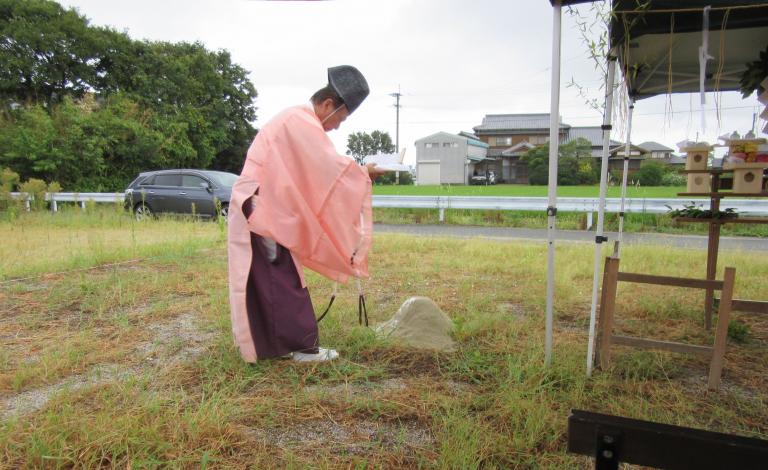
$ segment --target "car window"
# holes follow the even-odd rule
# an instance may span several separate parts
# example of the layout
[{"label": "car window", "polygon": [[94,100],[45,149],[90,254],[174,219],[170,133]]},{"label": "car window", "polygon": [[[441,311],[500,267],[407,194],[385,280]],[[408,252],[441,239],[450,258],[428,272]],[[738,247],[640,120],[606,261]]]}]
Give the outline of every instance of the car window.
[{"label": "car window", "polygon": [[192,175],[184,174],[182,177],[182,186],[188,188],[201,188],[201,183],[208,183],[204,179],[196,175]]},{"label": "car window", "polygon": [[218,186],[228,188],[233,186],[237,179],[238,175],[226,172],[206,172],[206,175],[212,178],[216,182]]},{"label": "car window", "polygon": [[155,177],[154,175],[150,175],[150,176],[142,178],[140,180],[138,184],[139,185],[141,186],[152,185]]},{"label": "car window", "polygon": [[170,174],[160,174],[156,175],[154,180],[153,185],[158,186],[181,186],[181,175],[177,173],[172,173]]}]

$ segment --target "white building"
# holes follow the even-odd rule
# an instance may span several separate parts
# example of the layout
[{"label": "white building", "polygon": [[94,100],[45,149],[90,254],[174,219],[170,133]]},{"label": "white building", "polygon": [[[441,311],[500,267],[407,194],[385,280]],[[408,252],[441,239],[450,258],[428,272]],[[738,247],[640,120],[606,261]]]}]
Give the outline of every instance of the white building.
[{"label": "white building", "polygon": [[475,170],[475,165],[486,160],[489,145],[479,140],[470,137],[443,132],[439,132],[416,141],[416,181],[420,185],[455,184],[469,184],[469,181]]}]

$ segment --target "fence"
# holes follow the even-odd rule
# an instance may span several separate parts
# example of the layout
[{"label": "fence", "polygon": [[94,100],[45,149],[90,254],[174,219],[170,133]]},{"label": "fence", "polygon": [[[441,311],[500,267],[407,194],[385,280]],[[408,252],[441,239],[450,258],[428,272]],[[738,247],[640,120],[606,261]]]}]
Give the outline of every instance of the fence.
[{"label": "fence", "polygon": [[[475,196],[384,196],[373,196],[373,206],[380,208],[434,209],[439,211],[439,221],[445,221],[445,209],[493,210],[512,211],[520,210],[529,211],[546,211],[549,200],[545,197],[497,197]],[[672,209],[681,209],[684,205],[692,202],[698,206],[708,208],[709,199],[689,199],[677,198],[673,199],[653,198],[627,198],[625,202],[625,213],[639,213],[662,214]],[[86,202],[91,201],[98,203],[123,203],[124,193],[55,193],[46,195],[46,200],[50,202],[52,212],[58,210],[58,202],[77,202],[84,210]],[[598,211],[599,198],[557,198],[558,211],[587,213],[587,228],[592,227],[592,214]],[[765,201],[753,199],[728,199],[725,206],[734,208],[739,214],[754,216],[768,216],[768,205]],[[620,198],[607,198],[605,212],[616,213],[620,212],[621,202]],[[12,197],[23,199],[28,211],[31,197],[24,193],[11,193]]]}]

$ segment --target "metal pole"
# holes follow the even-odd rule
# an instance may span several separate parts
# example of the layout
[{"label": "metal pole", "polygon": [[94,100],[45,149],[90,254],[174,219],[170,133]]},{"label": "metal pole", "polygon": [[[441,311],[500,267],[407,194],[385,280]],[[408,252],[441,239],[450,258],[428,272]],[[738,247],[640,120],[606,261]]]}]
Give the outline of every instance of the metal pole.
[{"label": "metal pole", "polygon": [[591,305],[588,342],[587,363],[587,377],[591,376],[593,365],[597,299],[597,295],[602,252],[601,248],[603,242],[607,242],[607,237],[604,236],[604,217],[606,196],[609,155],[610,135],[612,118],[613,92],[616,61],[616,57],[610,54],[608,58],[608,73],[606,78],[604,119],[602,127],[603,133],[603,143],[601,169],[601,176],[598,209],[598,217],[596,231]]},{"label": "metal pole", "polygon": [[630,141],[631,137],[631,131],[634,103],[630,97],[630,102],[628,112],[627,131],[625,151],[623,166],[621,193],[621,200],[619,216],[619,227],[617,239],[616,257],[620,257],[620,253],[622,242],[623,229],[625,216],[625,204],[627,185],[629,159],[631,154],[631,145]]},{"label": "metal pole", "polygon": [[553,29],[552,52],[550,126],[549,149],[548,198],[548,206],[547,210],[548,220],[547,238],[548,242],[547,265],[546,308],[545,343],[545,365],[549,366],[552,361],[553,325],[553,300],[554,288],[556,216],[556,202],[559,138],[559,102],[561,47],[561,0],[556,0],[553,6]]},{"label": "metal pole", "polygon": [[[400,87],[398,84],[398,92],[389,95],[396,98],[396,104],[394,105],[396,108],[396,153],[400,153],[399,142],[399,113],[400,105],[399,103],[401,95],[400,91]],[[399,170],[396,173],[396,179],[395,184],[399,186]]]},{"label": "metal pole", "polygon": [[401,106],[399,105],[401,95],[400,90],[400,86],[398,86],[398,92],[389,94],[391,96],[396,98],[396,103],[394,106],[396,109],[396,153],[399,153],[400,150],[399,145],[399,110]]}]

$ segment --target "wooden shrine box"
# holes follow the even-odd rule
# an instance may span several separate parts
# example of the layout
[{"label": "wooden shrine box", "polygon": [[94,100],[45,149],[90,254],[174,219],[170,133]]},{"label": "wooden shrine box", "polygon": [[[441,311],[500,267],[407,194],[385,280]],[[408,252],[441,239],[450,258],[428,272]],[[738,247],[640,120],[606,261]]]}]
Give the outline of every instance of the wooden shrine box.
[{"label": "wooden shrine box", "polygon": [[[680,150],[686,153],[686,157],[685,170],[703,171],[706,170],[710,151],[712,147],[707,144],[695,144]],[[703,172],[701,173],[690,173],[687,177],[687,193],[709,193],[711,189],[711,179],[708,173]]]},{"label": "wooden shrine box", "polygon": [[732,166],[733,170],[733,191],[736,193],[761,193],[763,186],[763,173],[768,164],[764,163],[745,163],[743,164],[736,164]]},{"label": "wooden shrine box", "polygon": [[711,178],[710,174],[706,173],[695,173],[687,175],[687,193],[709,193],[711,189]]},{"label": "wooden shrine box", "polygon": [[706,170],[708,159],[711,146],[707,145],[694,145],[682,149],[686,154],[685,170]]}]

